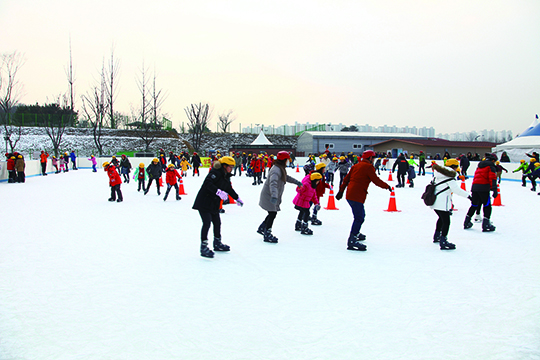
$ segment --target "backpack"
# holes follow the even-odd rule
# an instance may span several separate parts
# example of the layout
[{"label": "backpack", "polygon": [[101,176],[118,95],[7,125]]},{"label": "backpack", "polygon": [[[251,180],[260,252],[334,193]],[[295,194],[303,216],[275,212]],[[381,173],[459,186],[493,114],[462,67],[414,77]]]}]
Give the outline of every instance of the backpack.
[{"label": "backpack", "polygon": [[454,179],[450,178],[440,182],[437,184],[435,184],[434,179],[427,185],[426,186],[425,190],[421,197],[423,199],[426,206],[430,206],[434,204],[435,201],[438,194],[450,188],[448,186],[442,190],[439,191],[435,193],[435,188],[439,185],[452,180]]}]

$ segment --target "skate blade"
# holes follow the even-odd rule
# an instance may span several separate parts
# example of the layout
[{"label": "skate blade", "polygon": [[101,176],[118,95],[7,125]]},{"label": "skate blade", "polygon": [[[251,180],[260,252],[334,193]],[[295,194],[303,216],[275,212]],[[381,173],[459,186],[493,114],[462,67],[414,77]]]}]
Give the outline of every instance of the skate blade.
[{"label": "skate blade", "polygon": [[366,251],[368,249],[366,248],[361,248],[350,246],[349,247],[348,245],[347,250],[362,251]]}]

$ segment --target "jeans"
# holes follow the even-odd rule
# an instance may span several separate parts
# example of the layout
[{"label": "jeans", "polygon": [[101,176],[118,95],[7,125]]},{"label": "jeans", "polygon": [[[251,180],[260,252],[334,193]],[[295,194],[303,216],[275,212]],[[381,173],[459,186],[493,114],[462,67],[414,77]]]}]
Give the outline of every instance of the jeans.
[{"label": "jeans", "polygon": [[360,232],[360,230],[365,218],[365,212],[364,205],[363,203],[350,200],[347,200],[350,206],[353,213],[354,220],[351,228],[350,235],[355,236],[357,236]]}]

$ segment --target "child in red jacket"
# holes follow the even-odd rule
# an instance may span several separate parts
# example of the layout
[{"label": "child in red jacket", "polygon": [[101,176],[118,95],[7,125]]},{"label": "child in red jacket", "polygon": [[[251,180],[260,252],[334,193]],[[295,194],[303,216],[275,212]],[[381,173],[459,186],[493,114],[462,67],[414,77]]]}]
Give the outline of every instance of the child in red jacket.
[{"label": "child in red jacket", "polygon": [[108,162],[104,162],[103,167],[109,177],[109,184],[111,188],[111,196],[107,201],[114,202],[112,201],[123,202],[123,197],[120,188],[122,180],[116,169],[116,167]]},{"label": "child in red jacket", "polygon": [[163,200],[166,201],[170,191],[173,186],[175,187],[176,193],[176,200],[181,200],[181,197],[179,195],[179,190],[178,181],[181,177],[180,175],[173,164],[169,164],[167,169],[165,173],[166,173],[166,179],[167,189]]}]

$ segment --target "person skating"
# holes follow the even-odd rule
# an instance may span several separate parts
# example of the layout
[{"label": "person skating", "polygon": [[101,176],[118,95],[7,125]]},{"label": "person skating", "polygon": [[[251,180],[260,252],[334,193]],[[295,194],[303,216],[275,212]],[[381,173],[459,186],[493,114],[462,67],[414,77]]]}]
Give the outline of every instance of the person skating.
[{"label": "person skating", "polygon": [[397,174],[398,185],[396,185],[396,188],[401,188],[405,186],[405,176],[407,173],[409,166],[409,164],[405,157],[403,153],[401,153],[396,160],[393,165],[392,169],[392,173],[394,173],[397,166],[398,169]]},{"label": "person skating", "polygon": [[337,166],[338,159],[337,157],[333,157],[332,160],[327,167],[328,179],[328,181],[326,182],[330,183],[333,188],[334,184],[334,177]]},{"label": "person skating", "polygon": [[157,194],[160,195],[160,185],[161,187],[159,180],[161,179],[162,173],[162,168],[157,158],[152,159],[152,163],[148,166],[146,170],[149,176],[149,181],[146,189],[144,193],[145,196],[148,192],[153,181],[155,181],[157,189]]},{"label": "person skating", "polygon": [[52,164],[56,171],[55,170],[55,174],[61,173],[60,172],[58,165],[58,159],[53,155],[51,160]]},{"label": "person skating", "polygon": [[499,185],[500,184],[502,177],[502,173],[504,170],[507,174],[508,173],[507,169],[505,169],[502,165],[501,166],[499,161],[498,161],[494,164],[496,164],[496,168],[497,172],[496,172]]},{"label": "person skating", "polygon": [[[540,177],[540,162],[536,162],[534,166],[535,166],[535,169],[530,173],[527,176],[530,180],[533,186],[533,187],[531,190],[535,191],[536,189],[536,179]],[[540,195],[540,191],[538,194]]]},{"label": "person skating", "polygon": [[461,188],[456,179],[458,172],[459,162],[455,159],[448,159],[445,167],[435,164],[432,167],[435,173],[434,178],[436,198],[434,203],[430,207],[434,210],[438,217],[434,235],[433,242],[439,244],[441,250],[450,250],[455,249],[455,245],[449,242],[447,237],[449,230],[451,213],[453,208],[452,197],[452,193],[471,199],[471,196]]},{"label": "person skating", "polygon": [[520,160],[520,165],[517,169],[513,170],[513,173],[515,173],[519,171],[522,171],[522,186],[525,187],[526,187],[526,183],[527,175],[528,174],[530,173],[529,166],[524,159]]},{"label": "person skating", "polygon": [[343,182],[343,181],[347,174],[351,166],[351,164],[347,159],[345,156],[340,156],[340,160],[338,164],[337,165],[337,170],[339,170],[340,176],[340,180],[339,185],[341,186]]},{"label": "person skating", "polygon": [[293,201],[295,208],[299,212],[295,226],[295,230],[300,232],[304,235],[313,235],[313,231],[308,228],[309,212],[311,204],[319,205],[319,203],[315,189],[322,179],[322,175],[318,172],[314,172],[305,176],[302,181],[302,186],[296,188],[297,193]]},{"label": "person skating", "polygon": [[166,173],[166,179],[167,189],[163,200],[166,201],[168,197],[170,191],[172,187],[174,187],[176,192],[176,200],[181,200],[181,197],[179,195],[179,190],[178,181],[181,177],[181,176],[175,168],[174,164],[169,164]]},{"label": "person skating", "polygon": [[69,172],[69,168],[70,156],[69,157],[68,152],[65,152],[63,158],[64,158],[64,162],[65,168],[64,172]]},{"label": "person skating", "polygon": [[416,176],[415,168],[410,162],[409,164],[409,168],[407,171],[407,178],[409,182],[409,187],[412,188],[414,187],[414,179]]},{"label": "person skating", "polygon": [[183,177],[187,176],[187,172],[188,168],[191,168],[191,166],[188,161],[185,157],[182,157],[181,161],[180,162],[181,172],[181,176]]},{"label": "person skating", "polygon": [[40,156],[40,162],[41,166],[42,176],[46,176],[47,175],[46,170],[47,164],[47,160],[49,156],[49,154],[42,150]]},{"label": "person skating", "polygon": [[97,160],[94,155],[92,155],[90,156],[92,157],[87,160],[91,161],[92,165],[93,172],[97,172],[96,165],[97,167]]},{"label": "person skating", "polygon": [[59,165],[59,172],[66,172],[65,166],[65,162],[64,157],[63,155],[60,155],[60,157],[58,161]]},{"label": "person skating", "polygon": [[[317,172],[322,175],[322,179],[318,184],[316,189],[316,193],[318,200],[319,204],[320,204],[320,199],[324,194],[326,190],[331,188],[329,184],[325,180],[326,166],[324,162],[319,162],[321,163],[316,164],[315,168],[312,172]],[[311,224],[317,226],[322,225],[322,221],[317,218],[318,212],[320,209],[320,205],[314,205],[313,209],[313,213],[310,218]]]},{"label": "person skating", "polygon": [[125,183],[129,183],[129,177],[130,171],[132,168],[132,166],[129,160],[126,155],[123,154],[121,157],[120,166],[121,173],[123,177]]},{"label": "person skating", "polygon": [[242,172],[242,157],[241,157],[239,152],[236,152],[234,159],[235,159],[235,164],[233,176],[236,176],[237,169],[239,171],[239,175],[237,176],[241,176]]},{"label": "person skating", "polygon": [[378,187],[392,191],[392,187],[382,180],[377,176],[373,164],[373,160],[376,155],[371,149],[363,152],[361,161],[352,168],[345,178],[336,196],[337,201],[341,199],[345,190],[347,190],[346,195],[346,199],[352,210],[354,219],[347,242],[347,249],[364,251],[368,248],[359,241],[365,240],[366,236],[360,232],[363,223],[365,218],[365,210],[364,205],[367,195],[367,190],[371,181]]},{"label": "person skating", "polygon": [[134,173],[134,179],[136,179],[138,183],[138,190],[140,193],[141,187],[144,193],[145,191],[146,193],[146,188],[145,183],[147,178],[145,169],[145,165],[144,163],[140,163],[138,168]]},{"label": "person skating", "polygon": [[72,150],[69,156],[70,161],[71,159],[72,165],[72,169],[74,170],[78,170],[77,166],[76,165],[76,157],[77,159],[75,152],[73,151]]},{"label": "person skating", "polygon": [[261,153],[258,157],[255,153],[254,155],[250,165],[252,166],[253,172],[254,181],[252,185],[257,185],[262,184],[262,179],[263,166],[264,166]]},{"label": "person skating", "polygon": [[422,150],[419,154],[418,156],[419,162],[419,170],[418,175],[421,176],[419,175],[425,176],[426,157]]},{"label": "person skating", "polygon": [[7,159],[6,164],[6,168],[8,172],[8,183],[16,183],[17,178],[16,167],[15,169],[16,158],[15,156],[11,156]]},{"label": "person skating", "polygon": [[193,175],[194,177],[196,173],[198,177],[199,175],[200,177],[199,168],[202,163],[201,164],[201,160],[197,152],[194,152],[192,157]]},{"label": "person skating", "polygon": [[464,179],[468,179],[468,177],[467,172],[470,165],[470,161],[468,157],[462,154],[460,158],[460,162],[461,174],[462,175],[466,178]]},{"label": "person skating", "polygon": [[215,161],[210,171],[206,177],[197,195],[192,209],[198,210],[202,220],[201,237],[201,245],[200,252],[202,257],[214,258],[214,252],[208,248],[208,234],[211,223],[213,226],[214,239],[213,244],[214,251],[229,251],[230,247],[222,243],[221,238],[221,223],[219,210],[221,201],[227,199],[229,195],[235,200],[239,206],[244,206],[242,201],[232,187],[230,180],[231,176],[231,172],[235,165],[234,158],[227,156],[223,156],[219,161]]},{"label": "person skating", "polygon": [[491,190],[495,199],[498,195],[495,161],[497,161],[497,156],[492,153],[485,153],[485,159],[479,163],[474,175],[473,182],[471,187],[472,195],[471,206],[468,211],[464,223],[464,229],[470,229],[473,225],[471,219],[478,207],[483,206],[482,232],[490,232],[495,231],[496,228],[492,224],[490,219],[492,211],[492,207],[490,195]]},{"label": "person skating", "polygon": [[21,183],[25,183],[25,169],[26,165],[23,156],[19,154],[16,159],[15,162],[15,168],[17,172],[17,181],[15,182]]},{"label": "person skating", "polygon": [[264,242],[274,243],[278,243],[278,238],[272,235],[272,227],[278,211],[280,211],[280,206],[282,199],[282,195],[284,191],[284,187],[287,182],[292,183],[298,186],[302,186],[301,182],[286,174],[287,161],[290,159],[288,151],[280,151],[277,155],[277,160],[274,161],[273,164],[268,173],[268,177],[264,184],[260,194],[259,206],[269,213],[256,231],[264,237]]},{"label": "person skating", "polygon": [[111,188],[111,197],[107,200],[111,202],[117,201],[115,202],[122,202],[123,198],[122,193],[120,188],[121,186],[122,180],[120,176],[117,171],[116,166],[108,162],[104,162],[102,165],[109,178],[109,184]]}]

